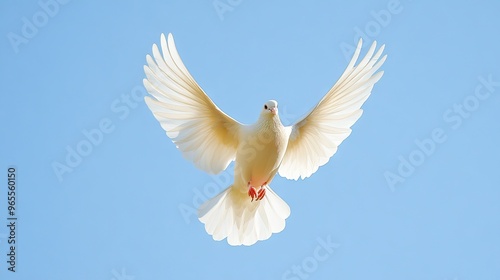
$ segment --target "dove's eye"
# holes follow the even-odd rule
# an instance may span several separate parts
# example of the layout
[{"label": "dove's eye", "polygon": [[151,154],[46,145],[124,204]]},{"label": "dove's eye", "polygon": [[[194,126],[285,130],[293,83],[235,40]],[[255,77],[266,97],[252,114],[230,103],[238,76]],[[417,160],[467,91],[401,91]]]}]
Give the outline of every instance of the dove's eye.
[{"label": "dove's eye", "polygon": [[268,107],[267,105],[266,105],[264,105],[264,109],[266,109],[267,111]]}]

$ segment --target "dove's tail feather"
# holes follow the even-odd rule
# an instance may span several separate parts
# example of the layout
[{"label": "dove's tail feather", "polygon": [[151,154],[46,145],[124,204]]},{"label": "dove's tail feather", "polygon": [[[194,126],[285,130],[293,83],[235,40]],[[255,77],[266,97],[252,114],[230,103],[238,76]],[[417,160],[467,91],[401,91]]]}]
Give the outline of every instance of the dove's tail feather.
[{"label": "dove's tail feather", "polygon": [[205,224],[205,228],[208,233],[213,236],[213,239],[218,241],[227,237],[227,241],[231,246],[244,245],[248,246],[253,244],[260,240],[267,240],[273,233],[277,233],[283,230],[285,226],[285,220],[290,214],[290,208],[268,185],[266,188],[266,196],[261,200],[252,202],[249,196],[230,186],[219,194],[206,202],[199,208],[198,213],[199,220]]}]

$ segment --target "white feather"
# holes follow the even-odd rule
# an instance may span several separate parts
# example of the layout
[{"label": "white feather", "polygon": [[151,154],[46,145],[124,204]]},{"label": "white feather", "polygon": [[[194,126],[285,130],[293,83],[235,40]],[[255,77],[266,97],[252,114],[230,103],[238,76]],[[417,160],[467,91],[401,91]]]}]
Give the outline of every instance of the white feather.
[{"label": "white feather", "polygon": [[268,186],[266,196],[261,200],[252,202],[246,194],[231,186],[215,197],[207,201],[199,208],[198,213],[199,220],[205,224],[205,228],[208,233],[213,236],[214,240],[221,240],[227,237],[227,240],[230,245],[242,245],[249,246],[254,244],[258,241],[267,239],[274,233],[281,232],[285,226],[285,219],[289,217],[290,213],[290,209],[286,203]]},{"label": "white feather", "polygon": [[294,180],[307,178],[317,171],[319,167],[327,163],[336,152],[338,147],[351,133],[350,127],[358,120],[362,113],[361,107],[371,93],[373,86],[383,76],[383,71],[375,73],[385,61],[386,56],[380,58],[384,48],[384,45],[374,54],[377,42],[373,43],[365,56],[358,65],[354,66],[359,56],[363,40],[360,40],[354,55],[341,77],[316,106],[301,120],[292,126],[286,128],[290,136],[287,149],[279,170],[279,175]]},{"label": "white feather", "polygon": [[145,87],[153,97],[145,97],[146,103],[167,134],[181,151],[186,159],[191,161],[199,168],[210,173],[218,173],[225,169],[234,158],[239,141],[239,130],[242,125],[222,112],[201,89],[186,69],[178,54],[171,34],[169,34],[167,43],[162,33],[161,39],[162,57],[156,44],[152,48],[154,59],[147,55],[148,66],[144,67],[147,78],[144,82]]}]

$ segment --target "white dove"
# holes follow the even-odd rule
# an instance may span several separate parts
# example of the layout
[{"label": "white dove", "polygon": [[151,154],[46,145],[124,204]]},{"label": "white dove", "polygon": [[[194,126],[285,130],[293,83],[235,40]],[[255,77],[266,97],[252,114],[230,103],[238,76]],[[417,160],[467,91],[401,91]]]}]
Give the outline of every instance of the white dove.
[{"label": "white dove", "polygon": [[290,208],[269,186],[277,172],[288,179],[308,178],[321,166],[327,163],[343,140],[351,133],[351,127],[362,114],[361,106],[368,98],[374,85],[383,76],[383,71],[376,72],[385,61],[386,56],[380,57],[385,46],[381,46],[375,54],[376,42],[373,43],[364,58],[355,66],[361,50],[362,39],[358,44],[355,52],[345,71],[337,82],[308,114],[294,125],[286,127],[281,123],[278,112],[278,103],[272,99],[263,105],[258,121],[251,125],[245,125],[238,122],[219,109],[196,82],[184,65],[175,47],[173,36],[169,33],[168,41],[162,33],[161,38],[162,55],[155,43],[152,48],[152,57],[147,54],[147,64],[144,68],[147,79],[144,79],[144,85],[152,97],[147,96],[145,100],[148,106],[167,134],[186,159],[192,161],[196,167],[212,174],[218,173],[226,169],[231,162],[235,161],[234,183],[215,197],[204,203],[198,210],[198,217],[214,240],[223,240],[225,237],[230,245],[251,245],[283,230],[285,226],[285,220],[290,214]]}]

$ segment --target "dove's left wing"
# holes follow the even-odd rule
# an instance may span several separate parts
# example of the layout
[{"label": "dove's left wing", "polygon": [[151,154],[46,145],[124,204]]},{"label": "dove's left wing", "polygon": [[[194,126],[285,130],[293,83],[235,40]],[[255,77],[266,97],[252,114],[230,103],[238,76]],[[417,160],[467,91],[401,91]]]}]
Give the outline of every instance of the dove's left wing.
[{"label": "dove's left wing", "polygon": [[354,55],[343,74],[337,82],[309,114],[294,125],[288,128],[290,135],[288,146],[279,170],[280,175],[289,179],[307,178],[315,172],[321,166],[327,163],[334,154],[341,143],[351,132],[350,128],[362,114],[361,106],[369,96],[374,85],[383,75],[383,71],[375,73],[385,61],[386,56],[380,58],[384,48],[384,45],[374,54],[376,46],[375,41],[366,55],[357,66],[353,66],[358,59],[362,43],[360,39]]},{"label": "dove's left wing", "polygon": [[148,65],[144,67],[147,78],[143,80],[147,91],[155,98],[145,97],[146,103],[167,134],[181,151],[184,157],[190,160],[199,168],[210,173],[218,173],[225,169],[235,157],[239,139],[239,132],[242,125],[221,111],[204,92],[187,70],[177,52],[172,35],[168,34],[168,45],[163,33],[160,38],[163,57],[155,43],[152,50],[154,59],[148,55],[147,60]]}]

